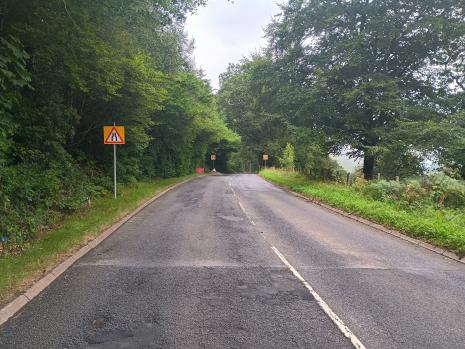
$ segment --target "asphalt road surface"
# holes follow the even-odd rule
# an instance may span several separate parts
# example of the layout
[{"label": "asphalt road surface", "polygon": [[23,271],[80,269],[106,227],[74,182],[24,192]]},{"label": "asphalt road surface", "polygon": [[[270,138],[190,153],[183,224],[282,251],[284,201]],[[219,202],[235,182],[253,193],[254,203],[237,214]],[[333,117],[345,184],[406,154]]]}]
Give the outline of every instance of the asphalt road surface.
[{"label": "asphalt road surface", "polygon": [[149,206],[73,266],[13,318],[0,328],[0,348],[340,348],[353,348],[354,344],[372,348],[465,348],[465,266],[404,241],[304,201],[280,190],[254,175],[200,177],[170,192]]}]

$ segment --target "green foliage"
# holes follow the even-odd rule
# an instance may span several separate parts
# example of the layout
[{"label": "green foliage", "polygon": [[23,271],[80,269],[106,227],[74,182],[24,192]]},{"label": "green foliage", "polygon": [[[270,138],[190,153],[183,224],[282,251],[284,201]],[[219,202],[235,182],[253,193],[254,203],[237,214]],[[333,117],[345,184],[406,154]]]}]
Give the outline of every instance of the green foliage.
[{"label": "green foliage", "polygon": [[294,147],[289,143],[287,143],[282,153],[282,157],[279,158],[279,162],[281,166],[282,167],[288,170],[293,170],[295,165],[295,154]]},{"label": "green foliage", "polygon": [[28,85],[30,81],[30,75],[26,68],[26,61],[30,56],[25,52],[21,43],[18,39],[10,35],[8,39],[0,37],[0,111],[10,110],[17,101],[18,95],[18,90]]},{"label": "green foliage", "polygon": [[10,35],[8,39],[0,37],[0,166],[2,166],[6,160],[6,155],[12,143],[11,137],[17,126],[11,111],[21,100],[21,88],[30,87],[30,75],[26,68],[26,61],[29,57],[18,39]]},{"label": "green foliage", "polygon": [[461,207],[465,207],[465,182],[454,179],[450,177],[443,173],[438,173],[431,176],[431,188],[433,197],[438,204],[447,207],[451,207],[456,208]]},{"label": "green foliage", "polygon": [[249,167],[250,167],[248,163],[245,162],[247,161],[243,161],[241,154],[238,152],[236,152],[232,154],[227,164],[227,172],[232,173],[248,172],[250,170]]},{"label": "green foliage", "polygon": [[[312,178],[333,178],[338,168],[336,163],[329,158],[326,137],[320,132],[308,128],[295,126],[290,123],[290,110],[287,106],[290,99],[296,98],[292,91],[282,91],[284,84],[270,56],[264,55],[243,60],[240,65],[231,65],[221,78],[221,88],[218,94],[218,104],[229,126],[241,136],[242,144],[239,155],[234,157],[233,162],[230,166],[232,171],[238,171],[255,172],[262,164],[261,154],[266,153],[270,155],[266,165],[273,166],[280,165],[279,159],[282,155],[283,148],[290,142],[294,145],[295,156],[293,161],[298,168],[304,171]],[[289,161],[286,167],[293,168]]]},{"label": "green foliage", "polygon": [[256,56],[249,60],[245,59],[241,64],[230,66],[227,72],[221,76],[221,87],[218,93],[218,105],[221,112],[224,116],[229,127],[240,135],[245,148],[242,153],[247,155],[246,162],[251,162],[255,166],[261,164],[261,154],[266,153],[270,155],[268,166],[277,165],[277,159],[286,143],[285,139],[288,134],[287,122],[284,115],[277,110],[278,106],[275,99],[277,88],[279,84],[274,75],[272,62],[268,56]]},{"label": "green foliage", "polygon": [[126,127],[127,145],[118,146],[118,178],[122,183],[135,183],[140,180],[184,175],[192,172],[202,162],[210,148],[219,147],[227,153],[241,139],[229,129],[219,113],[210,87],[195,72],[190,54],[191,46],[183,28],[185,16],[206,2],[202,0],[95,1],[91,0],[4,0],[0,6],[0,236],[6,236],[11,243],[18,244],[32,239],[63,216],[80,208],[88,199],[105,193],[112,185],[113,149],[102,144],[102,126],[115,123]]},{"label": "green foliage", "polygon": [[[275,18],[267,30],[269,45],[265,51],[228,68],[222,77],[219,94],[219,105],[230,127],[241,135],[244,146],[258,154],[264,152],[270,153],[270,165],[275,165],[283,147],[289,142],[295,146],[297,168],[311,167],[312,177],[328,177],[329,162],[326,156],[329,152],[336,154],[348,149],[352,157],[364,158],[363,170],[365,178],[372,179],[378,171],[386,178],[415,176],[426,172],[425,159],[438,161],[440,165],[465,171],[463,124],[464,93],[463,66],[465,25],[461,19],[461,6],[448,0],[432,1],[417,0],[407,1],[342,1],[334,0],[312,1],[288,0],[282,7],[282,15]],[[299,143],[293,140],[297,129],[318,136],[308,141],[299,136]],[[300,141],[311,150],[310,159],[306,159],[306,151],[298,151]],[[317,155],[317,149],[321,150],[322,156]]]},{"label": "green foliage", "polygon": [[414,177],[420,175],[426,171],[425,164],[425,156],[412,148],[404,145],[391,142],[390,144],[381,148],[377,155],[377,160],[374,167],[374,173],[379,173],[384,178],[394,179],[398,176],[404,178]]},{"label": "green foliage", "polygon": [[168,98],[165,108],[155,115],[157,123],[152,130],[152,141],[145,152],[155,157],[156,161],[151,168],[146,168],[146,175],[167,177],[183,175],[191,172],[198,166],[203,166],[204,159],[208,151],[218,151],[220,142],[228,144],[237,144],[240,140],[238,136],[226,127],[224,121],[216,110],[216,102],[207,84],[190,73],[178,73],[168,87]]},{"label": "green foliage", "polygon": [[318,179],[327,180],[336,179],[340,173],[344,172],[337,161],[332,159],[328,156],[327,152],[324,152],[318,144],[313,144],[305,147],[305,153],[298,155],[299,163],[300,164],[299,168],[308,178],[313,179]]},{"label": "green foliage", "polygon": [[382,180],[378,181],[371,182],[363,187],[363,192],[369,196],[377,200],[388,201],[393,201],[401,199],[404,192],[404,185],[397,181],[391,181]]},{"label": "green foliage", "polygon": [[[344,1],[332,0],[312,1],[290,0],[283,6],[283,12],[267,29],[276,75],[288,77],[282,80],[286,86],[281,89],[282,101],[289,111],[289,118],[294,124],[324,131],[332,144],[332,151],[337,152],[349,145],[353,155],[364,158],[365,178],[372,178],[374,165],[381,155],[383,163],[379,165],[386,171],[389,157],[393,158],[399,149],[404,156],[394,166],[405,172],[418,172],[419,168],[407,168],[412,149],[408,136],[401,139],[406,142],[402,149],[391,147],[394,138],[390,136],[391,131],[396,129],[401,121],[440,120],[447,110],[444,97],[452,92],[450,86],[455,85],[463,88],[463,64],[465,25],[461,18],[461,4],[447,0],[433,1],[418,0],[406,1],[395,0],[381,1]],[[390,148],[381,154],[379,148]]]},{"label": "green foliage", "polygon": [[443,173],[436,173],[426,177],[426,176],[421,179],[411,179],[404,181],[387,181],[383,180],[370,182],[362,187],[361,191],[367,195],[377,200],[388,201],[395,201],[410,206],[429,206],[441,208],[445,207],[452,208],[465,208],[465,183],[452,178]]},{"label": "green foliage", "polygon": [[282,14],[276,17],[266,30],[270,45],[264,51],[229,67],[221,78],[221,88],[218,94],[219,105],[230,127],[242,136],[244,154],[252,154],[246,161],[257,163],[258,154],[265,152],[270,154],[270,166],[278,165],[281,152],[287,143],[292,143],[296,153],[296,166],[304,171],[312,178],[333,178],[339,172],[327,155],[348,152],[351,157],[363,158],[363,172],[366,179],[376,178],[376,172],[389,179],[421,175],[431,169],[432,164],[451,169],[465,178],[465,127],[463,110],[465,106],[464,54],[465,25],[459,3],[447,0],[433,1],[429,0],[347,1],[331,0],[313,1],[289,0],[282,5]]},{"label": "green foliage", "polygon": [[254,148],[250,148],[243,144],[241,145],[237,151],[232,153],[230,158],[227,164],[227,172],[236,173],[242,173],[240,172],[249,173],[254,173],[258,172],[261,165],[260,154],[257,154]]},{"label": "green foliage", "polygon": [[425,155],[422,156],[433,158],[441,167],[452,169],[454,172],[458,172],[462,178],[465,178],[465,112],[462,111],[465,104],[465,94],[462,93],[455,96],[449,103],[453,103],[450,113],[439,120],[434,120],[401,122],[394,131],[392,137],[398,139],[403,139],[414,144],[417,150]]},{"label": "green foliage", "polygon": [[98,186],[98,180],[91,182],[89,177],[84,176],[80,169],[70,162],[59,164],[53,162],[49,165],[34,165],[23,163],[0,170],[0,179],[2,183],[0,190],[0,196],[2,204],[0,208],[0,214],[3,218],[0,222],[0,232],[2,236],[7,236],[11,245],[19,245],[32,239],[41,230],[56,223],[64,214],[72,212],[87,204],[88,199],[93,199],[103,192],[103,188]]}]

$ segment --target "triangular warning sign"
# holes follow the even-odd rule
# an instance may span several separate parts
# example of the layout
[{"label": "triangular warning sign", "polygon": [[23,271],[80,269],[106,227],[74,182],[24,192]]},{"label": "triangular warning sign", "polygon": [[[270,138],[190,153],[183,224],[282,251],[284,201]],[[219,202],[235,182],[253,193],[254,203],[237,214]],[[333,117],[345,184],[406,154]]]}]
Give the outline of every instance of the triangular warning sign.
[{"label": "triangular warning sign", "polygon": [[105,141],[105,144],[124,144],[125,142],[124,138],[118,131],[117,127],[112,127],[111,131],[109,132],[107,137]]}]

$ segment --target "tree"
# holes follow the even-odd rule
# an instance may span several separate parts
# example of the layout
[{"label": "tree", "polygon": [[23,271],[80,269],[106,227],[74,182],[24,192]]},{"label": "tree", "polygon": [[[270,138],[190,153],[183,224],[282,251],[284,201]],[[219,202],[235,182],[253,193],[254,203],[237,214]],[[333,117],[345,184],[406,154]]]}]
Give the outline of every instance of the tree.
[{"label": "tree", "polygon": [[[305,97],[305,103],[292,118],[297,125],[323,129],[331,140],[334,153],[349,145],[353,156],[364,158],[364,171],[366,179],[372,178],[376,157],[388,134],[402,120],[421,120],[440,117],[441,109],[437,103],[438,94],[445,85],[438,82],[450,79],[458,65],[452,64],[462,58],[464,32],[462,7],[459,2],[444,0],[437,1],[427,0],[348,1],[332,0],[311,1],[291,0],[283,8],[283,15],[272,23],[268,30],[274,60],[281,66],[288,69],[289,83],[296,90],[300,89]],[[436,68],[446,52],[454,52],[447,55],[447,68],[443,74],[438,74]]]},{"label": "tree", "polygon": [[220,111],[224,116],[229,127],[240,135],[245,148],[241,153],[247,156],[246,163],[258,164],[260,154],[265,153],[270,154],[270,166],[274,165],[277,156],[286,143],[285,139],[288,134],[288,123],[285,116],[280,110],[276,99],[279,86],[272,62],[269,56],[255,55],[248,59],[244,59],[239,65],[230,65],[227,72],[220,77],[221,87],[218,93],[218,103]]},{"label": "tree", "polygon": [[393,133],[397,139],[408,139],[415,145],[415,149],[431,159],[439,165],[443,167],[452,169],[458,172],[462,178],[465,178],[465,113],[464,111],[446,116],[439,121],[432,120],[420,121],[410,121],[402,122]]},{"label": "tree", "polygon": [[30,87],[30,75],[26,68],[26,60],[30,57],[24,50],[22,45],[17,38],[10,36],[8,39],[0,37],[0,167],[4,164],[8,150],[11,145],[11,136],[17,126],[11,114],[11,110],[21,101],[21,88]]},{"label": "tree", "polygon": [[281,166],[288,170],[293,170],[295,165],[295,154],[294,147],[289,143],[287,143],[285,148],[284,148],[282,153],[282,157],[278,158]]}]

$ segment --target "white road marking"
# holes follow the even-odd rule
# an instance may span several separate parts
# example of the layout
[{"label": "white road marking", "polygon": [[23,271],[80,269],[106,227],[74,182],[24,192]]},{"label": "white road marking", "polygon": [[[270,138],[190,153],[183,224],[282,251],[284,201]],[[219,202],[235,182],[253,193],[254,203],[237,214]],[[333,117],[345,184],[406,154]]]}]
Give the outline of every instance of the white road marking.
[{"label": "white road marking", "polygon": [[241,209],[248,219],[253,226],[256,226],[255,222],[253,221],[246,211],[244,207],[240,201],[238,200],[239,205]]},{"label": "white road marking", "polygon": [[234,189],[231,185],[231,188],[234,194],[238,199],[238,203],[241,209],[250,222],[253,226],[256,226],[255,222],[252,219],[249,215],[240,201],[234,190]]},{"label": "white road marking", "polygon": [[[337,326],[344,336],[348,338],[356,349],[367,349],[361,342],[344,323],[322,298],[318,294],[313,288],[300,274],[287,260],[276,247],[271,244],[268,240],[265,235],[262,235],[265,240],[269,243],[272,249],[275,253],[299,281],[301,281],[306,288],[316,301],[319,306],[327,315],[336,326]],[[242,204],[238,198],[238,203],[241,209],[254,227],[255,223],[250,217]],[[231,188],[234,193],[234,189],[231,186]]]},{"label": "white road marking", "polygon": [[236,193],[232,185],[232,182],[229,182],[229,185],[232,192],[235,197],[237,197]]},{"label": "white road marking", "polygon": [[349,339],[355,348],[360,349],[366,349],[364,345],[361,342],[344,323],[334,312],[329,306],[318,294],[313,288],[300,274],[287,260],[275,246],[270,246],[275,253],[288,268],[298,280],[302,282],[303,284],[314,298],[320,307],[328,316],[335,324],[343,334],[343,335]]},{"label": "white road marking", "polygon": [[238,201],[238,203],[240,207],[243,212],[247,217],[250,221],[250,218],[244,207],[240,201]]}]

